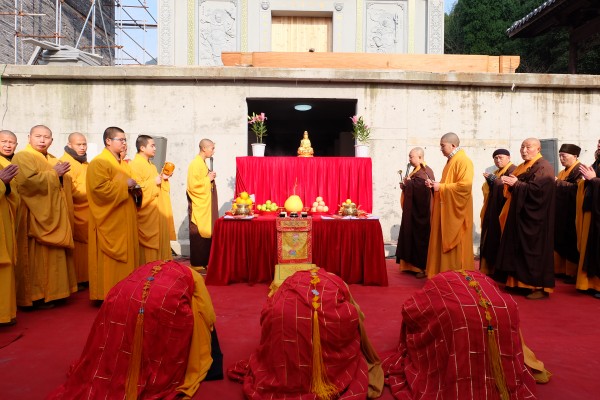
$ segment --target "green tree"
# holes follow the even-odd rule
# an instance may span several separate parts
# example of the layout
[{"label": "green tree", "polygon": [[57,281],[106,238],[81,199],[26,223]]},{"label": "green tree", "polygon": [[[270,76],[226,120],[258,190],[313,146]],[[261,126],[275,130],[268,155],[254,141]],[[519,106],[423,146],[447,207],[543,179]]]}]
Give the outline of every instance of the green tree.
[{"label": "green tree", "polygon": [[[566,28],[552,30],[534,38],[510,39],[506,33],[507,29],[516,21],[520,19],[542,4],[544,0],[498,0],[494,1],[458,0],[451,12],[445,17],[445,53],[452,54],[520,55],[521,61],[517,72],[548,73],[567,73],[568,67],[569,41]],[[579,48],[578,73],[600,74],[600,35],[597,37],[587,41],[585,46]]]}]

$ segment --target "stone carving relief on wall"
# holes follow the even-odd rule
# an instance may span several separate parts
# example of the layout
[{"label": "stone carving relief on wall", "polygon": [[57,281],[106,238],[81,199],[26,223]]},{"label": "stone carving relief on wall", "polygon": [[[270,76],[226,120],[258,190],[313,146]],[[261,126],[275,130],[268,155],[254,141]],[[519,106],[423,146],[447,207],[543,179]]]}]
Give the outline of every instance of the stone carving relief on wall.
[{"label": "stone carving relief on wall", "polygon": [[224,51],[237,51],[237,1],[201,0],[200,3],[198,17],[198,33],[199,37],[198,46],[198,64],[204,66],[218,66],[222,65],[221,54]]},{"label": "stone carving relief on wall", "polygon": [[172,54],[173,50],[173,41],[172,32],[173,28],[172,23],[173,5],[170,0],[161,0],[160,5],[160,12],[159,29],[160,33],[159,37],[160,43],[160,54],[158,60],[159,64],[169,65],[173,64]]},{"label": "stone carving relief on wall", "polygon": [[443,0],[430,0],[428,3],[428,46],[427,53],[432,54],[444,54],[444,4]]},{"label": "stone carving relief on wall", "polygon": [[387,1],[380,1],[378,2],[367,2],[366,11],[366,47],[365,51],[369,53],[402,53],[406,51],[403,38],[406,25],[406,1],[393,2]]}]

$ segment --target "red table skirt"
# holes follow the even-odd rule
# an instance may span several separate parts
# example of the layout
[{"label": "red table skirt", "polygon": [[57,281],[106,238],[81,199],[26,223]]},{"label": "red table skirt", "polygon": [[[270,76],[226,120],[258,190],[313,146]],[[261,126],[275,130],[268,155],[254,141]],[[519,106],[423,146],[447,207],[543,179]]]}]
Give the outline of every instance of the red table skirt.
[{"label": "red table skirt", "polygon": [[[323,220],[319,217],[313,217],[313,263],[322,268],[341,277],[347,284],[360,283],[367,285],[387,286],[388,282],[385,262],[384,245],[381,226],[378,220]],[[206,283],[210,285],[225,285],[238,282],[259,283],[269,283],[273,280],[274,270],[277,263],[277,243],[275,222],[273,218],[258,217],[251,220],[228,220],[221,218],[216,221],[213,232],[210,260],[207,270]]]},{"label": "red table skirt", "polygon": [[372,163],[370,158],[337,157],[236,157],[236,194],[246,191],[250,194],[255,194],[256,203],[261,204],[269,200],[273,201],[282,206],[287,198],[295,192],[301,199],[306,207],[311,207],[317,196],[321,196],[326,204],[333,212],[337,210],[337,206],[349,198],[367,212],[372,212],[373,201],[372,194]]}]

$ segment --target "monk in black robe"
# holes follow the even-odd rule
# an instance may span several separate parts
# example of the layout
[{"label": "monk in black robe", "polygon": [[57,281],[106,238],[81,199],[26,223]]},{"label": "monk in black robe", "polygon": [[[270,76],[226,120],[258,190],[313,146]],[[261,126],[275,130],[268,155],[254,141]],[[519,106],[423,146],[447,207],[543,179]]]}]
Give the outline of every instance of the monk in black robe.
[{"label": "monk in black robe", "polygon": [[577,229],[580,258],[576,283],[576,288],[580,290],[591,290],[595,291],[595,296],[600,299],[600,246],[597,245],[600,241],[600,139],[598,142],[598,148],[595,154],[596,160],[591,166],[580,165],[580,170],[585,180],[580,182],[577,197]]},{"label": "monk in black robe", "polygon": [[430,234],[430,206],[432,194],[431,189],[425,186],[425,180],[429,179],[434,180],[434,174],[431,168],[424,163],[424,149],[417,147],[411,150],[409,154],[409,162],[414,169],[403,181],[400,185],[402,190],[401,203],[403,211],[396,253],[396,261],[400,266],[400,271],[411,271],[416,273],[417,278],[424,278]]},{"label": "monk in black robe", "polygon": [[516,167],[510,160],[510,152],[505,149],[498,149],[493,152],[493,159],[497,169],[492,173],[484,172],[485,181],[482,187],[484,198],[484,203],[480,214],[481,218],[480,259],[480,272],[488,274],[493,274],[500,242],[501,234],[499,216],[506,199],[504,196],[504,185],[499,177],[511,175]]},{"label": "monk in black robe", "polygon": [[576,199],[578,187],[578,182],[583,178],[579,167],[580,163],[577,159],[581,151],[580,147],[573,144],[563,144],[559,151],[559,158],[562,165],[565,169],[559,172],[556,182],[556,197],[555,220],[554,247],[554,271],[556,275],[564,275],[566,283],[574,284],[579,260],[579,252],[577,247],[576,218]]},{"label": "monk in black robe", "polygon": [[531,289],[528,299],[542,299],[554,288],[554,264],[553,259],[554,237],[555,181],[553,166],[541,156],[541,142],[535,138],[528,138],[522,143],[520,151],[524,162],[517,167],[512,175],[500,177],[505,186],[505,195],[507,199],[500,216],[502,234],[495,271],[508,275],[507,287],[521,287]]}]

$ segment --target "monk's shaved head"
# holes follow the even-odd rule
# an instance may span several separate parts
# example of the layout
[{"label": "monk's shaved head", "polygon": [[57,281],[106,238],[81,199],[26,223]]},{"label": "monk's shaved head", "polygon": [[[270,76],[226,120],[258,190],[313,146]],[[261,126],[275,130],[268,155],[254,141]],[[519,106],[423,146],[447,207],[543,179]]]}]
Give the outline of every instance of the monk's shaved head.
[{"label": "monk's shaved head", "polygon": [[541,143],[539,139],[532,137],[528,138],[523,141],[523,144],[527,143],[528,144],[536,146],[541,149]]},{"label": "monk's shaved head", "polygon": [[539,154],[541,150],[541,142],[536,138],[526,138],[522,143],[520,150],[521,155],[523,160],[527,161],[531,160]]},{"label": "monk's shaved head", "polygon": [[441,137],[440,141],[445,143],[449,143],[457,147],[460,145],[460,141],[458,135],[452,132],[450,132],[445,134]]},{"label": "monk's shaved head", "polygon": [[414,153],[414,154],[422,159],[423,157],[424,159],[424,149],[420,147],[416,147],[412,149],[411,149],[410,153]]},{"label": "monk's shaved head", "polygon": [[12,131],[8,130],[0,130],[0,136],[4,135],[9,136],[15,140],[16,142],[17,138],[17,137]]},{"label": "monk's shaved head", "polygon": [[74,141],[83,140],[81,139],[85,140],[87,138],[82,133],[78,132],[74,132],[68,135],[68,142],[71,143],[73,143]]},{"label": "monk's shaved head", "polygon": [[202,139],[199,143],[199,147],[202,151],[202,149],[208,147],[212,145],[214,145],[214,143],[212,140],[208,139],[204,138],[206,139]]}]

